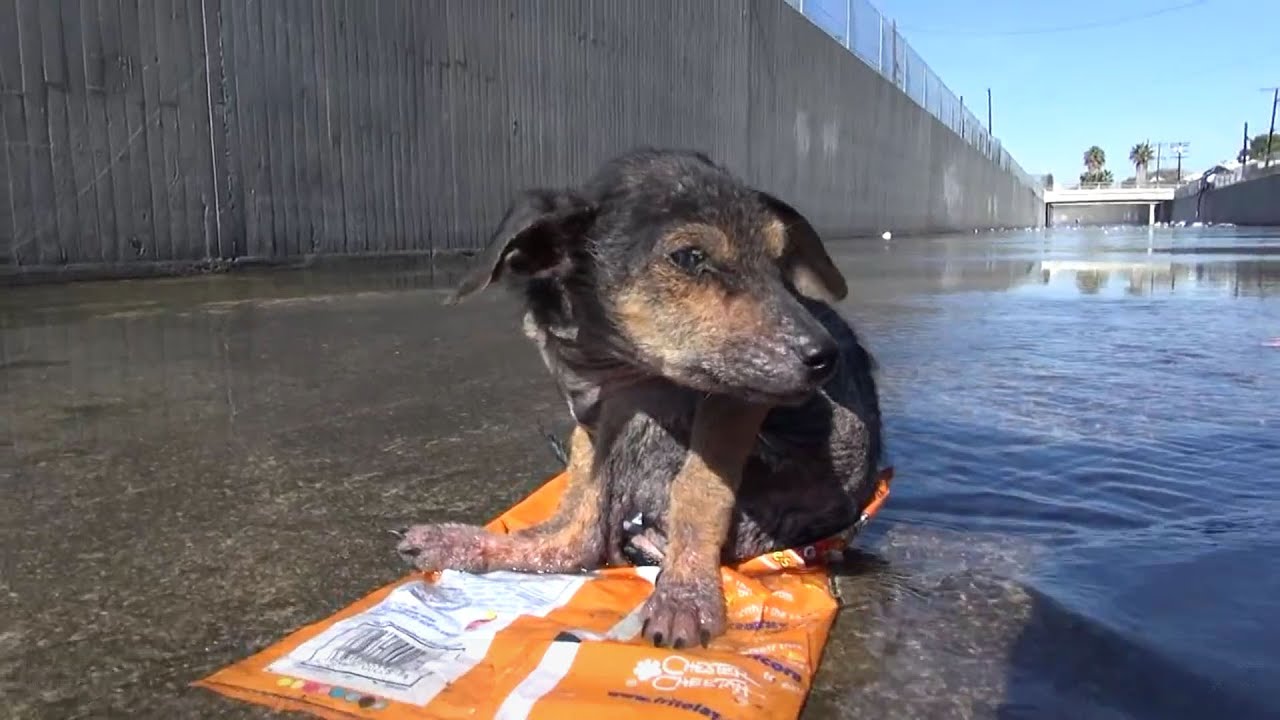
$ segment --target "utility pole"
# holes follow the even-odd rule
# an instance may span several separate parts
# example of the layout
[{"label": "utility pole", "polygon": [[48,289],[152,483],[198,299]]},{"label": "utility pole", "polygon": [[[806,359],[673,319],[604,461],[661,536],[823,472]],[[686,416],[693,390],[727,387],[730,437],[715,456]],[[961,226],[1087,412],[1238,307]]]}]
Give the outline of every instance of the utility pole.
[{"label": "utility pole", "polygon": [[[992,96],[991,89],[987,87],[988,113],[988,133],[993,135],[992,120]],[[1274,120],[1274,111],[1273,113],[1273,122]]]},{"label": "utility pole", "polygon": [[1171,149],[1177,157],[1177,168],[1176,183],[1180,185],[1182,177],[1181,173],[1182,157],[1186,154],[1189,143],[1183,142],[1180,142],[1172,144]]},{"label": "utility pole", "polygon": [[1267,139],[1264,167],[1269,167],[1272,154],[1272,139],[1275,132],[1276,109],[1279,102],[1280,104],[1280,87],[1262,88],[1263,93],[1268,90],[1273,91],[1273,103],[1270,124]]},{"label": "utility pole", "polygon": [[1245,122],[1243,128],[1242,149],[1238,159],[1241,165],[1241,172],[1243,177],[1244,168],[1249,158],[1248,156],[1249,146],[1248,122]]},{"label": "utility pole", "polygon": [[1189,153],[1189,143],[1185,141],[1180,141],[1176,142],[1162,142],[1156,143],[1157,153],[1157,178],[1159,175],[1160,162],[1163,147],[1168,146],[1173,154],[1177,159],[1177,183],[1181,184],[1181,170],[1182,158]]}]

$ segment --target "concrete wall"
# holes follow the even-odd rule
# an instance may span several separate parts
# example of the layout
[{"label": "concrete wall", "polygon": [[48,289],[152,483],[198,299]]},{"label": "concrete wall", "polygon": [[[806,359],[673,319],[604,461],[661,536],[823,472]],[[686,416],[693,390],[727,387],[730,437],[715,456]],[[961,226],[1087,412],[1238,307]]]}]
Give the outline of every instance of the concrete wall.
[{"label": "concrete wall", "polygon": [[125,0],[118,2],[0,2],[0,113],[5,151],[0,186],[0,271],[81,264],[115,267],[170,261],[190,263],[216,258],[294,258],[315,253],[377,253],[475,248],[483,243],[514,192],[528,185],[579,182],[608,156],[638,144],[700,147],[762,187],[790,199],[829,234],[915,232],[1042,223],[1043,205],[1037,191],[975,149],[781,0],[594,2],[590,0]]},{"label": "concrete wall", "polygon": [[1280,174],[1273,174],[1240,182],[1220,188],[1177,198],[1168,203],[1170,220],[1176,222],[1231,223],[1241,225],[1255,225],[1280,226]]}]

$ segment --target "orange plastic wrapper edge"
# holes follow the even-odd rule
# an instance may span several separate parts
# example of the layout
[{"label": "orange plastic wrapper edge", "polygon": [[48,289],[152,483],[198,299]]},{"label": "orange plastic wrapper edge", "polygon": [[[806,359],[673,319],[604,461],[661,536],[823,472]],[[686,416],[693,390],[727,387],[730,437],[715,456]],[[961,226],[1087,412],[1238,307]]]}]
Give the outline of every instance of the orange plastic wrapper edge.
[{"label": "orange plastic wrapper edge", "polygon": [[[809,546],[771,553],[722,570],[730,628],[706,648],[654,648],[640,637],[640,608],[651,591],[657,568],[619,567],[575,575],[496,574],[413,574],[378,589],[330,617],[299,629],[271,646],[192,684],[242,701],[334,719],[562,718],[577,713],[628,720],[678,718],[798,718],[814,676],[837,608],[823,563],[844,547],[844,538],[833,538]],[[538,523],[553,513],[567,480],[561,473],[486,526],[493,532],[508,532]],[[884,503],[892,474],[892,468],[882,471],[874,500],[863,517],[868,519]]]}]

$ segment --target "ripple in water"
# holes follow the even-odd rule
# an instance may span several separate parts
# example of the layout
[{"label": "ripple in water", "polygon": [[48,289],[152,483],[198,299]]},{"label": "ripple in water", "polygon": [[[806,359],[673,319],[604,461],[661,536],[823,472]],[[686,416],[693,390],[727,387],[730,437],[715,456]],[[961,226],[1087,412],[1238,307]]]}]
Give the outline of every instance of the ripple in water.
[{"label": "ripple in water", "polygon": [[[1103,238],[1082,231],[900,242],[888,250],[850,244],[837,250],[854,294],[846,306],[879,359],[888,448],[898,472],[893,497],[840,584],[844,603],[807,716],[815,717],[1038,717],[1089,718],[1276,717],[1280,712],[1280,582],[1272,569],[1280,546],[1280,489],[1280,352],[1261,344],[1280,332],[1280,260],[1256,249],[1280,247],[1280,235],[1202,228],[1194,239],[1184,231],[1109,233]],[[1211,245],[1219,249],[1201,255],[1178,248]],[[1145,253],[1150,244],[1172,252]]]}]

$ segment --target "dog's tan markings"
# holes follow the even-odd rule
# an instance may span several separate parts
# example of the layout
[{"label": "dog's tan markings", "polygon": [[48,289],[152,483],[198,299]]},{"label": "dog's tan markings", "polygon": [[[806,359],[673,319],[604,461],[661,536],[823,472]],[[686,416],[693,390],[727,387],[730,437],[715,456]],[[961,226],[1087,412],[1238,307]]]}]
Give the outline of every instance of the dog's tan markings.
[{"label": "dog's tan markings", "polygon": [[[625,336],[629,338],[643,354],[652,357],[665,357],[669,354],[662,351],[678,343],[678,325],[671,307],[663,303],[656,285],[662,282],[659,272],[651,271],[645,276],[620,292],[615,307],[615,321]],[[649,275],[657,276],[657,282],[647,282]]]},{"label": "dog's tan markings", "polygon": [[746,403],[714,394],[703,399],[696,410],[688,455],[671,488],[671,501],[669,539],[674,564],[667,569],[674,578],[718,569],[721,547],[727,534],[735,494],[740,483],[744,465],[755,446],[756,437],[768,409],[764,406]]},{"label": "dog's tan markings", "polygon": [[617,319],[626,335],[644,355],[659,362],[660,368],[675,369],[689,360],[721,352],[723,348],[753,338],[764,322],[762,307],[745,297],[728,297],[723,290],[712,283],[703,284],[681,277],[659,277],[660,270],[652,274],[653,279],[622,293],[617,306]]},{"label": "dog's tan markings", "polygon": [[406,532],[397,549],[421,570],[455,569],[476,572],[507,570],[526,572],[564,572],[596,567],[601,563],[603,548],[602,506],[603,492],[594,472],[595,456],[590,435],[579,425],[571,436],[567,486],[554,515],[543,523],[505,535],[492,533],[478,526],[458,524],[439,524],[415,526]]},{"label": "dog's tan markings", "polygon": [[716,285],[696,285],[686,288],[672,303],[682,323],[689,341],[704,352],[714,352],[750,338],[757,337],[762,333],[765,323],[765,310],[757,299],[747,294],[729,294]]},{"label": "dog's tan markings", "polygon": [[644,635],[658,645],[688,646],[719,635],[725,630],[725,604],[719,574],[722,547],[727,537],[736,495],[747,459],[755,445],[756,437],[768,409],[722,396],[708,396],[700,402],[695,414],[687,459],[671,485],[666,550],[654,592],[646,604]]},{"label": "dog's tan markings", "polygon": [[794,208],[780,199],[765,193],[757,193],[774,221],[765,225],[763,235],[766,247],[799,292],[810,298],[832,303],[844,300],[848,291],[846,280],[833,262],[816,230],[809,221]]},{"label": "dog's tan markings", "polygon": [[778,218],[770,218],[760,229],[761,234],[768,256],[774,259],[779,259],[786,253],[788,240],[787,233],[787,228],[784,222]]},{"label": "dog's tan markings", "polygon": [[615,319],[625,334],[646,356],[662,365],[679,366],[687,360],[721,352],[727,347],[744,342],[758,335],[766,324],[766,309],[748,293],[731,294],[717,280],[693,277],[660,259],[619,293],[615,307]]},{"label": "dog's tan markings", "polygon": [[737,258],[737,249],[723,230],[715,226],[703,223],[688,223],[680,226],[665,235],[660,242],[660,246],[668,252],[691,246],[696,247],[704,251],[712,262],[729,263]]},{"label": "dog's tan markings", "polygon": [[[591,538],[591,534],[597,532],[600,526],[602,491],[593,471],[595,455],[590,437],[582,426],[576,426],[570,438],[567,471],[568,481],[565,491],[555,513],[542,524],[509,535],[514,539],[530,538],[547,547],[548,551],[581,551],[578,547]],[[519,562],[519,557],[512,557],[508,562]]]}]

